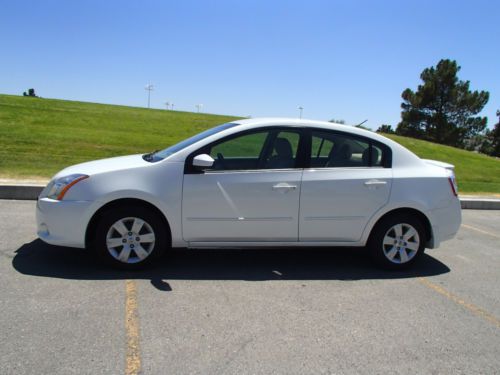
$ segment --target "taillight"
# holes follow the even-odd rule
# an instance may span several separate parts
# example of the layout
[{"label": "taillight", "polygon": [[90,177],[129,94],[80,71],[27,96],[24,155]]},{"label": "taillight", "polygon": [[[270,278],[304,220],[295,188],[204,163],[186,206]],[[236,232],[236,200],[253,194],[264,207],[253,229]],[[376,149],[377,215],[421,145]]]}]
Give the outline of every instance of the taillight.
[{"label": "taillight", "polygon": [[448,178],[448,179],[452,192],[456,198],[458,195],[458,188],[455,177],[453,174],[452,176]]}]

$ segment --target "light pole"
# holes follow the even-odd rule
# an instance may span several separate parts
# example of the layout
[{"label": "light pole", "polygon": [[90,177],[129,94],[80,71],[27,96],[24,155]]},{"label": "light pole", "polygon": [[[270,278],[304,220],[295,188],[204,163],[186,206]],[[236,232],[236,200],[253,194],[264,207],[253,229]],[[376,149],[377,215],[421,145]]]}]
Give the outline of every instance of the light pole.
[{"label": "light pole", "polygon": [[150,99],[151,91],[155,90],[154,89],[154,85],[153,84],[149,84],[145,86],[145,90],[148,91],[148,108],[150,108]]},{"label": "light pole", "polygon": [[170,102],[167,101],[166,103],[165,101],[166,109],[169,110]]},{"label": "light pole", "polygon": [[196,104],[195,106],[197,109],[197,113],[201,113],[200,112],[203,106],[203,104]]},{"label": "light pole", "polygon": [[301,106],[300,105],[297,109],[299,110],[299,119],[302,119],[302,113],[304,108]]},{"label": "light pole", "polygon": [[171,109],[174,110],[174,103],[171,103]]}]

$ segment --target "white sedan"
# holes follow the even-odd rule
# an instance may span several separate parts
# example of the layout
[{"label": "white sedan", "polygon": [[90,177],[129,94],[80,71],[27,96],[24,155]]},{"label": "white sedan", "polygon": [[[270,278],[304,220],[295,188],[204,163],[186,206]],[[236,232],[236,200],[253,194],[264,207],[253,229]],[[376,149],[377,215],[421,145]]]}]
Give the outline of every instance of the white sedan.
[{"label": "white sedan", "polygon": [[325,122],[291,119],[248,119],[217,126],[163,150],[143,155],[134,155],[89,162],[69,167],[56,174],[40,195],[37,205],[38,236],[49,244],[92,249],[106,262],[125,268],[134,268],[152,262],[168,248],[325,247],[354,247],[367,246],[374,261],[387,268],[398,269],[412,265],[423,253],[425,248],[437,248],[442,241],[452,238],[458,230],[461,222],[461,212],[452,165],[421,159],[397,143],[378,134],[353,127]]}]

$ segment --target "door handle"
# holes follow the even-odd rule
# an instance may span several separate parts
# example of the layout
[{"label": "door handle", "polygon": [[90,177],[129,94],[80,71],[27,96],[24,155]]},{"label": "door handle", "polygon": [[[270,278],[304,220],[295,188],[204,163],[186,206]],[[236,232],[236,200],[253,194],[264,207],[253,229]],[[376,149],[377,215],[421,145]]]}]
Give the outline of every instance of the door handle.
[{"label": "door handle", "polygon": [[298,187],[296,185],[292,185],[285,183],[280,183],[273,186],[272,189],[276,191],[285,190],[294,190]]},{"label": "door handle", "polygon": [[376,179],[374,180],[369,180],[365,182],[364,183],[365,186],[370,188],[371,187],[378,188],[376,187],[382,186],[387,184],[387,181],[376,180]]}]

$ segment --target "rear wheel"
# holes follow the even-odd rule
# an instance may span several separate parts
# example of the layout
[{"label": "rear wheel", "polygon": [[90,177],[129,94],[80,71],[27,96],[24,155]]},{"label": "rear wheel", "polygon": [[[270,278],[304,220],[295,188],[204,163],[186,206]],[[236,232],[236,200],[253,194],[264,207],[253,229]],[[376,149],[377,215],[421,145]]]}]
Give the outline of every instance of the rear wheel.
[{"label": "rear wheel", "polygon": [[371,256],[382,267],[395,270],[408,268],[424,253],[426,237],[424,227],[418,219],[410,215],[395,215],[386,218],[377,224],[373,231],[368,244]]},{"label": "rear wheel", "polygon": [[95,242],[97,251],[100,257],[107,263],[120,268],[127,269],[134,269],[142,267],[150,263],[164,252],[167,242],[166,229],[163,224],[161,218],[155,213],[143,207],[137,206],[115,208],[105,213],[99,222],[97,228]]}]

